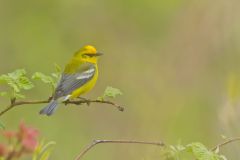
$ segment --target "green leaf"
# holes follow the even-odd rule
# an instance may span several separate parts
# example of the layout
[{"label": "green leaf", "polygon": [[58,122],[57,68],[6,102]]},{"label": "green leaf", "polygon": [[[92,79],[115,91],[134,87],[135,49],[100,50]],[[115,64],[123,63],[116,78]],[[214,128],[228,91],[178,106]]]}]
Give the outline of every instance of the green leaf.
[{"label": "green leaf", "polygon": [[192,143],[186,146],[189,148],[189,152],[192,153],[197,160],[221,160],[219,159],[219,155],[217,155],[217,154],[213,152],[208,150],[202,143],[196,142],[197,143]]},{"label": "green leaf", "polygon": [[51,141],[46,144],[45,145],[43,139],[36,148],[34,152],[32,160],[48,160],[53,149],[52,146],[56,144],[54,141]]},{"label": "green leaf", "polygon": [[54,90],[56,83],[52,77],[50,76],[48,76],[40,72],[37,72],[33,74],[32,79],[39,80],[40,80],[45,83],[48,84],[50,84],[52,88],[52,90]]},{"label": "green leaf", "polygon": [[40,160],[48,160],[52,151],[52,148],[51,150],[49,149],[43,153],[39,159]]},{"label": "green leaf", "polygon": [[58,81],[60,79],[62,72],[62,71],[61,67],[57,64],[56,63],[54,64],[55,70],[57,72],[50,74]]},{"label": "green leaf", "polygon": [[52,141],[51,141],[47,143],[42,147],[42,151],[46,150],[56,144],[56,142]]},{"label": "green leaf", "polygon": [[26,73],[25,69],[18,69],[13,72],[9,73],[8,72],[8,76],[13,79],[19,79],[21,77],[26,75]]},{"label": "green leaf", "polygon": [[14,78],[13,80],[13,75],[9,74],[12,75],[10,77],[8,73],[8,75],[1,75],[0,79],[1,83],[6,83],[7,84],[12,88],[14,88],[12,89],[16,92],[20,92],[20,88],[18,87],[16,83],[16,79]]},{"label": "green leaf", "polygon": [[55,81],[52,79],[52,77],[46,75],[40,72],[37,72],[33,74],[32,79],[39,80],[43,81],[42,82],[51,84]]},{"label": "green leaf", "polygon": [[18,85],[21,89],[28,90],[34,87],[34,86],[30,80],[26,77],[23,76],[19,78],[17,82]]},{"label": "green leaf", "polygon": [[51,74],[54,78],[59,79],[60,77],[60,75],[56,73],[53,73]]},{"label": "green leaf", "polygon": [[49,142],[43,146],[41,156],[39,159],[40,160],[48,160],[50,156],[50,155],[52,152],[53,148],[51,146],[56,144],[56,143],[52,141],[50,142]]},{"label": "green leaf", "polygon": [[0,82],[9,85],[10,88],[11,86],[13,93],[11,95],[14,97],[18,98],[22,98],[25,96],[21,94],[18,93],[22,90],[28,90],[34,87],[34,86],[27,76],[26,75],[26,71],[23,69],[18,69],[13,72],[6,74],[1,75],[0,78]]},{"label": "green leaf", "polygon": [[108,86],[105,90],[103,96],[102,95],[103,100],[105,97],[114,98],[119,95],[122,95],[122,93],[119,89]]},{"label": "green leaf", "polygon": [[0,76],[0,81],[3,82],[7,83],[9,86],[13,88],[15,92],[20,92],[20,88],[21,89],[27,90],[33,88],[33,84],[32,83],[28,78],[26,75],[26,71],[23,69],[18,69],[13,72],[9,73],[6,76],[5,74]]},{"label": "green leaf", "polygon": [[32,160],[37,160],[39,155],[40,155],[40,154],[42,150],[42,148],[44,144],[44,140],[41,140],[35,148],[35,151],[34,149]]}]

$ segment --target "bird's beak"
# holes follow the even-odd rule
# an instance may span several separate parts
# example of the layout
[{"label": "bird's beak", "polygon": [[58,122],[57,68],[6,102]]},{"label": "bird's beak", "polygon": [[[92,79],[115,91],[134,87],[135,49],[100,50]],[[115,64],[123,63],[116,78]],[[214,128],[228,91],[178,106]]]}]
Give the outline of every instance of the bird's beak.
[{"label": "bird's beak", "polygon": [[96,56],[102,56],[104,54],[102,53],[97,52],[95,55]]},{"label": "bird's beak", "polygon": [[90,53],[92,54],[83,54],[86,55],[90,57],[97,57],[103,55],[103,53],[100,53],[98,52],[94,54]]}]

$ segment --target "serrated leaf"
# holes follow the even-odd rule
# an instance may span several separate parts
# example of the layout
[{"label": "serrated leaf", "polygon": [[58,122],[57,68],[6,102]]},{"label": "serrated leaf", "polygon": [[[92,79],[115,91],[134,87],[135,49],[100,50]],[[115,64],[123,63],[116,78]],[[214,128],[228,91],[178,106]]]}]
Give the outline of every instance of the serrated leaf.
[{"label": "serrated leaf", "polygon": [[34,87],[33,83],[26,77],[22,76],[24,77],[20,77],[17,82],[18,86],[23,89],[26,90],[28,90]]},{"label": "serrated leaf", "polygon": [[193,143],[186,146],[189,147],[189,152],[191,152],[197,160],[219,160],[218,156],[219,158],[219,156],[213,152],[208,150],[202,143],[196,142],[197,143]]},{"label": "serrated leaf", "polygon": [[20,92],[20,87],[13,81],[8,81],[7,84],[11,87],[13,88],[14,92]]},{"label": "serrated leaf", "polygon": [[20,90],[20,89],[16,83],[16,79],[14,79],[11,77],[7,75],[2,75],[0,78],[2,83],[6,83],[7,84],[12,88],[14,88],[12,89],[16,92],[19,92]]},{"label": "serrated leaf", "polygon": [[18,79],[23,76],[27,74],[26,73],[25,69],[18,69],[13,72],[9,73],[8,72],[8,76],[13,79]]},{"label": "serrated leaf", "polygon": [[119,89],[108,86],[105,90],[104,93],[102,97],[105,98],[105,97],[114,98],[119,95],[122,95],[122,93]]},{"label": "serrated leaf", "polygon": [[[26,75],[26,71],[23,69],[18,69],[13,72],[6,74],[0,76],[0,80],[3,84],[3,82],[9,85],[13,90],[13,95],[15,98],[15,94],[20,92],[22,90],[20,89],[28,90],[34,87],[34,86],[31,81],[30,81]],[[19,97],[23,97],[23,96],[21,93],[20,95],[16,95]]]}]

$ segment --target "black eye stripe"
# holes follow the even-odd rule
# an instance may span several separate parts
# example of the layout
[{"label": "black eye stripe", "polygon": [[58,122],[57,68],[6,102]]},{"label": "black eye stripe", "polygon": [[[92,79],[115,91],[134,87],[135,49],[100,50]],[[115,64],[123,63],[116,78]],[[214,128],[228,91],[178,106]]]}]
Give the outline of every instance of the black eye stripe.
[{"label": "black eye stripe", "polygon": [[83,54],[90,57],[94,57],[96,55],[92,54]]}]

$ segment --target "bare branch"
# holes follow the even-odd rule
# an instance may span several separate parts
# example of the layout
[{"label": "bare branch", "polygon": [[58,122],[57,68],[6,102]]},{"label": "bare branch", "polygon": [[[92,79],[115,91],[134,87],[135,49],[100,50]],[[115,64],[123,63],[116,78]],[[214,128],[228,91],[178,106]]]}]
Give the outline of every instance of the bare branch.
[{"label": "bare branch", "polygon": [[162,142],[153,142],[143,141],[127,140],[94,140],[94,141],[85,147],[81,152],[75,159],[76,160],[81,160],[84,155],[95,146],[98,144],[105,143],[115,143],[130,144],[139,144],[150,145],[154,145],[161,146],[162,147],[166,145]]},{"label": "bare branch", "polygon": [[[79,105],[84,104],[90,105],[92,103],[98,103],[107,104],[111,105],[116,108],[120,111],[124,111],[124,108],[121,106],[115,103],[110,101],[100,100],[80,99],[82,100],[70,100],[63,102],[62,103],[66,105],[71,104]],[[48,100],[39,100],[23,101],[16,101],[16,99],[11,99],[11,104],[6,107],[5,109],[0,112],[0,116],[1,116],[10,110],[16,107],[17,106],[33,104],[42,104],[49,103],[51,99],[50,97]]]},{"label": "bare branch", "polygon": [[233,142],[240,141],[240,137],[233,137],[235,138],[230,138],[223,142],[217,145],[210,150],[214,151],[218,148],[220,148],[228,144]]}]

